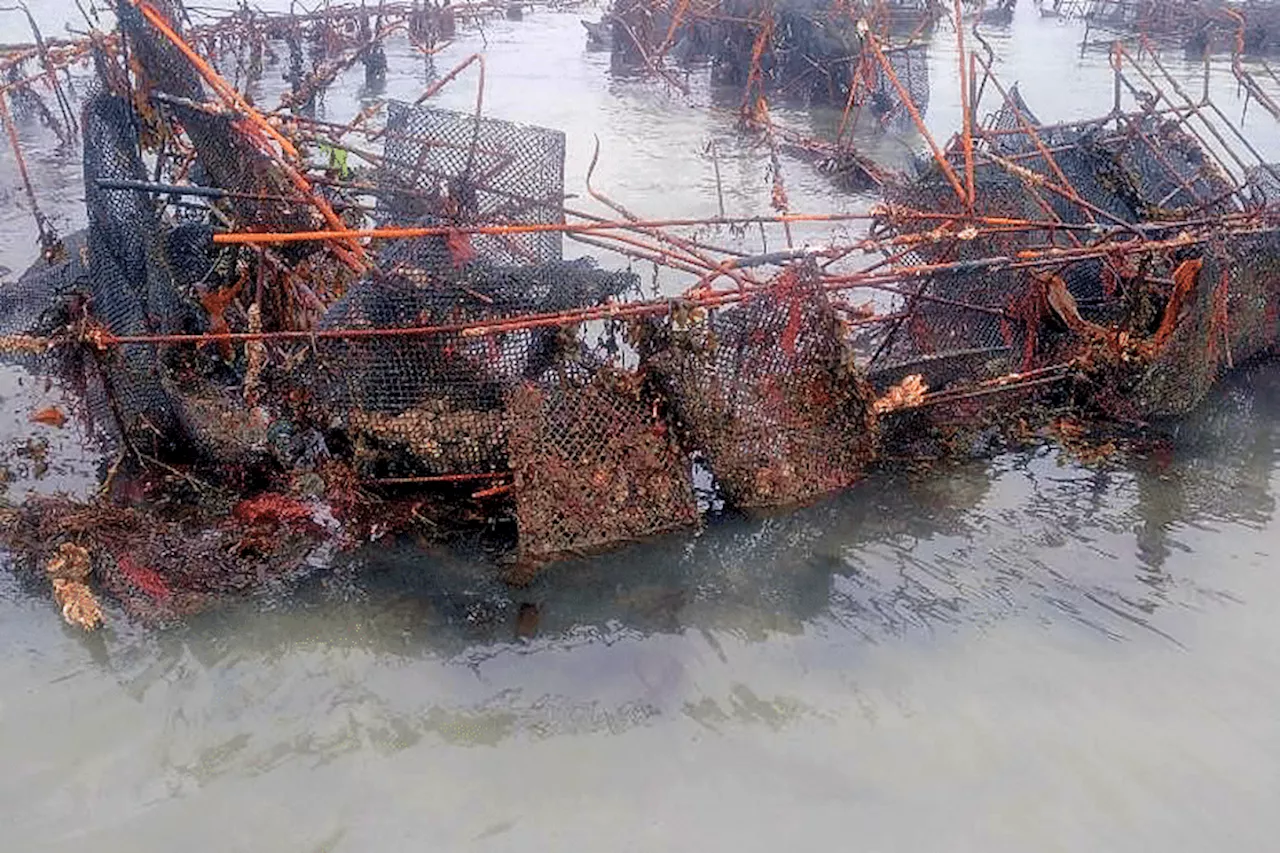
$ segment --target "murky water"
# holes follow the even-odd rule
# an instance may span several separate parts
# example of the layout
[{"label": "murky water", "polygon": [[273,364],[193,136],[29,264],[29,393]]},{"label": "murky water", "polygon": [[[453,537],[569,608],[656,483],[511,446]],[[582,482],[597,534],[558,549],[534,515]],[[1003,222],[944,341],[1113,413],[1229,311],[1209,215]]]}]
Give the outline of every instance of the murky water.
[{"label": "murky water", "polygon": [[[880,478],[807,510],[763,519],[735,519],[549,572],[530,589],[510,591],[466,555],[407,546],[373,549],[285,596],[266,594],[167,632],[140,629],[112,611],[109,628],[92,637],[64,627],[46,595],[0,570],[0,849],[129,851],[690,850],[1028,851],[1275,850],[1280,826],[1280,648],[1277,493],[1280,488],[1280,367],[1261,367],[1238,376],[1178,430],[1167,452],[1092,471],[1045,451],[953,466],[921,477]],[[600,187],[644,215],[710,215],[716,204],[706,140],[719,138],[730,212],[767,211],[765,153],[748,149],[704,91],[687,98],[648,83],[611,81],[605,56],[584,54],[576,15],[543,13],[486,27],[489,114],[567,129],[569,190],[579,192],[595,133],[601,138]],[[1086,115],[1107,102],[1106,57],[1076,54],[1077,32],[1025,9],[1011,37],[990,36],[1004,74],[1047,119]],[[38,481],[21,463],[12,489],[85,486],[95,463],[74,453],[78,435],[28,426],[25,413],[59,393],[10,370],[0,378],[5,442],[50,439],[54,471]],[[73,224],[78,214],[78,155],[46,148],[33,159],[47,206]],[[0,263],[19,270],[34,258],[33,231],[5,159]],[[937,84],[928,122],[944,136],[956,122],[951,35],[942,31],[931,59]],[[824,179],[798,163],[785,166],[796,209],[856,208],[868,199],[835,199]],[[388,95],[416,94],[427,78],[401,65],[388,81]],[[443,68],[482,45],[474,37],[439,58]],[[465,106],[474,93],[462,87],[446,96]],[[1255,134],[1275,146],[1274,125]]]}]

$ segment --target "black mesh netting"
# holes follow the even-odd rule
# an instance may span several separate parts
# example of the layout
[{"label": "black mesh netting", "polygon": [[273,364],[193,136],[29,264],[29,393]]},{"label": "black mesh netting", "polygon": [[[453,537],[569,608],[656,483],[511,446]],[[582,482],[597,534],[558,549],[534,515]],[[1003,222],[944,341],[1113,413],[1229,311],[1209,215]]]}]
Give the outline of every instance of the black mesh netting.
[{"label": "black mesh netting", "polygon": [[511,467],[515,474],[515,498],[522,559],[539,560],[582,551],[696,523],[699,515],[692,488],[690,461],[676,445],[665,423],[658,417],[656,400],[646,394],[639,374],[607,368],[565,365],[535,382],[523,382],[511,396],[509,442]]},{"label": "black mesh netting", "polygon": [[870,413],[870,392],[855,371],[838,319],[813,273],[791,270],[772,287],[737,306],[714,310],[704,317],[699,310],[681,312],[654,336],[646,364],[655,374],[689,445],[702,453],[727,501],[742,507],[787,505],[841,488],[859,479],[875,451],[874,419]]},{"label": "black mesh netting", "polygon": [[[147,195],[127,190],[107,190],[98,185],[99,179],[145,181],[130,105],[121,98],[101,94],[88,101],[83,114],[85,192],[88,217],[87,245],[92,317],[116,337],[181,332],[192,314],[177,292],[160,244],[159,221]],[[182,432],[174,401],[164,381],[159,349],[153,344],[131,343],[101,351],[101,363],[115,411],[96,413],[98,419],[118,418],[123,435],[148,447],[181,441]]]},{"label": "black mesh netting", "polygon": [[42,259],[25,271],[16,281],[5,283],[0,289],[0,335],[48,335],[65,326],[68,319],[68,301],[74,293],[88,293],[88,262],[87,231],[81,230],[67,235],[62,240],[63,254],[57,261],[49,263]]}]

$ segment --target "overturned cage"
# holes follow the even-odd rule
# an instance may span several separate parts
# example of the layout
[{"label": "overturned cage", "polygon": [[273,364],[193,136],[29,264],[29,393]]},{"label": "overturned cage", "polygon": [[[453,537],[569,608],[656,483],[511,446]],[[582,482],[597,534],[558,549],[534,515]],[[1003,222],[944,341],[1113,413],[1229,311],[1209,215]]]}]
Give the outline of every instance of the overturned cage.
[{"label": "overturned cage", "polygon": [[[55,243],[12,291],[5,351],[75,373],[85,409],[117,461],[107,485],[119,488],[128,466],[163,472],[224,519],[197,557],[230,552],[272,575],[286,563],[278,550],[339,529],[353,542],[422,521],[434,530],[462,521],[514,530],[515,579],[543,562],[698,523],[712,505],[753,508],[794,505],[851,485],[888,458],[936,455],[964,424],[1033,420],[1065,411],[1128,424],[1187,411],[1223,371],[1274,348],[1280,316],[1278,174],[1206,97],[1198,103],[1117,48],[1115,109],[1095,120],[1046,124],[974,56],[960,132],[945,146],[930,138],[915,100],[874,31],[859,36],[935,156],[915,174],[879,175],[883,201],[872,213],[757,216],[740,223],[858,222],[870,229],[859,239],[752,254],[725,251],[675,230],[700,221],[645,222],[627,214],[613,222],[565,207],[563,133],[425,103],[458,67],[415,103],[387,101],[380,122],[324,123],[289,105],[269,115],[252,106],[182,35],[173,6],[137,0],[119,4],[120,31],[96,47],[104,87],[81,110],[88,229]],[[124,561],[138,518],[111,507],[99,540],[85,515],[68,514],[75,527],[20,515],[14,527],[45,551],[68,542],[98,545],[113,557],[104,577],[151,592],[183,575],[181,554],[149,547],[150,567]],[[563,235],[583,236],[688,276],[683,292],[644,297],[637,275],[564,258]],[[967,96],[981,92],[999,104],[986,120]],[[352,169],[336,150],[370,163]]]}]

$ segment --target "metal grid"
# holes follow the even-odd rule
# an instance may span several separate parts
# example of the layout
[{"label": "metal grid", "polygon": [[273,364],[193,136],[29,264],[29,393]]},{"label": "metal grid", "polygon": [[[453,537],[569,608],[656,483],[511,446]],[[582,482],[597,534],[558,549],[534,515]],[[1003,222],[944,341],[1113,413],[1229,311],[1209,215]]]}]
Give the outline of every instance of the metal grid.
[{"label": "metal grid", "polygon": [[[395,101],[388,103],[385,153],[378,180],[384,191],[379,203],[379,215],[384,223],[515,224],[554,224],[563,222],[563,200],[565,135],[558,131],[445,110],[414,106]],[[559,261],[562,257],[562,237],[557,231],[501,235],[474,235],[470,241],[470,251],[495,263],[526,264]]]},{"label": "metal grid", "polygon": [[521,560],[530,563],[573,554],[697,523],[699,513],[693,494],[690,461],[676,445],[666,423],[658,416],[656,401],[643,391],[641,374],[579,364],[559,369],[539,383],[525,382],[513,393],[509,407],[511,467],[515,475],[515,502]]},{"label": "metal grid", "polygon": [[812,271],[790,269],[769,288],[737,306],[676,317],[655,334],[646,362],[660,383],[687,446],[703,455],[721,491],[733,505],[744,507],[777,506],[801,502],[857,481],[874,455],[875,429],[870,414],[871,396],[854,369],[839,321]]}]

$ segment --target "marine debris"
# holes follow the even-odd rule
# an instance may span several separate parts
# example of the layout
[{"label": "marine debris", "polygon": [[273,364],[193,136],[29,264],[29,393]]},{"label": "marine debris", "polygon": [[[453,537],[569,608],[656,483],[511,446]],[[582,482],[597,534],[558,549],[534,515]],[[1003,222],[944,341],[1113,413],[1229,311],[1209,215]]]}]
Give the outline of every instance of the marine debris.
[{"label": "marine debris", "polygon": [[[609,11],[614,51],[632,52],[655,77],[679,81],[666,59],[682,39],[743,90],[740,128],[771,145],[774,215],[643,220],[587,182],[590,194],[618,218],[575,211],[565,203],[564,133],[484,115],[484,57],[473,56],[435,81],[416,102],[380,101],[345,123],[317,119],[309,104],[352,62],[385,71],[384,39],[405,38],[428,53],[471,6],[391,3],[282,17],[248,11],[192,26],[177,0],[120,0],[114,31],[4,55],[7,68],[40,67],[0,93],[4,105],[55,92],[60,64],[92,61],[100,90],[49,118],[82,137],[88,228],[62,237],[41,226],[43,257],[4,293],[3,352],[80,390],[77,418],[93,426],[113,464],[95,503],[39,498],[5,512],[4,541],[46,566],[67,620],[92,628],[102,617],[85,583],[90,576],[136,612],[179,614],[293,571],[321,552],[411,528],[434,537],[481,530],[507,555],[511,580],[524,580],[546,562],[697,524],[712,507],[787,507],[853,485],[875,466],[958,453],[976,432],[1059,433],[1085,447],[1088,424],[1137,424],[1190,411],[1223,372],[1274,349],[1280,329],[1280,174],[1205,92],[1193,96],[1159,61],[1113,44],[1114,104],[1095,120],[1043,122],[956,28],[963,122],[950,141],[936,141],[922,119],[929,86],[914,76],[913,38],[953,8],[921,3],[903,39],[903,5],[620,1]],[[811,139],[772,121],[768,103],[789,93],[908,118],[928,152],[921,168],[901,174],[860,156],[848,139]],[[880,202],[867,213],[794,213],[776,160],[783,147],[855,158]],[[683,284],[656,296],[643,294],[637,274],[565,257],[565,236],[665,267]],[[754,253],[714,246],[704,229],[749,226],[782,231],[786,245]],[[288,51],[290,93],[273,109],[251,102],[244,84]],[[471,69],[479,77],[474,111],[432,107],[432,96]],[[789,229],[830,225],[830,241],[797,246]]]},{"label": "marine debris", "polygon": [[600,23],[585,22],[591,44],[610,47],[614,67],[649,73],[683,90],[682,69],[708,64],[713,84],[740,90],[743,115],[751,115],[759,98],[845,106],[844,131],[852,112],[855,121],[863,113],[883,123],[909,122],[911,110],[926,110],[930,91],[924,38],[941,16],[945,6],[937,0],[852,0],[614,0]]},{"label": "marine debris", "polygon": [[1112,38],[1137,38],[1179,47],[1197,58],[1207,52],[1230,52],[1238,50],[1249,56],[1273,55],[1280,50],[1280,5],[1271,0],[1247,0],[1231,3],[1220,0],[1037,0],[1042,14],[1068,18],[1080,18],[1088,23],[1084,44],[1107,45]]}]

